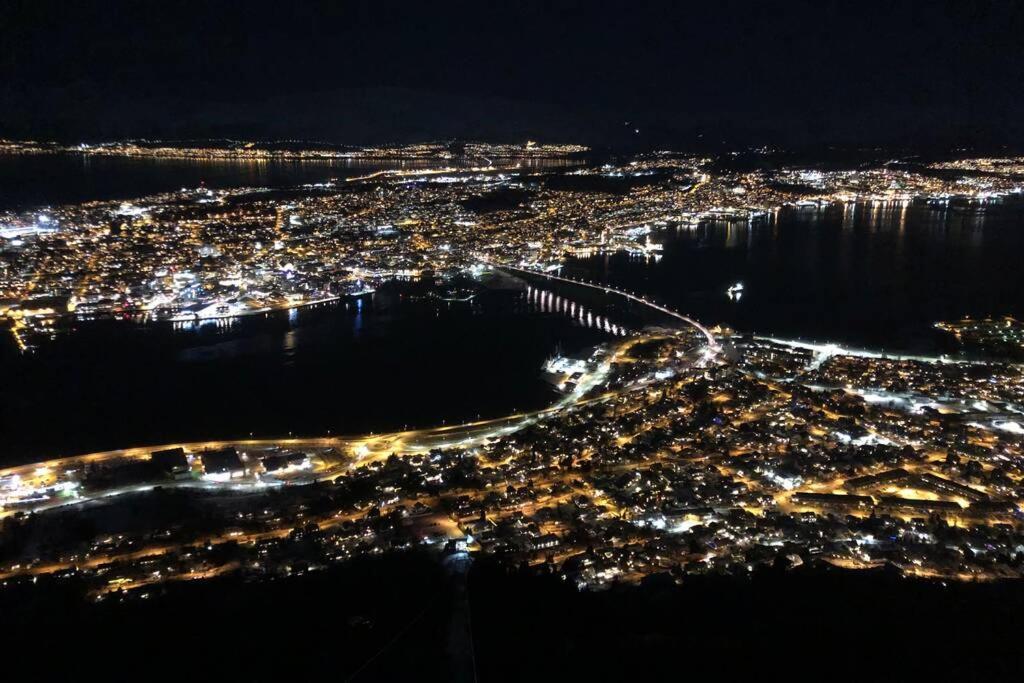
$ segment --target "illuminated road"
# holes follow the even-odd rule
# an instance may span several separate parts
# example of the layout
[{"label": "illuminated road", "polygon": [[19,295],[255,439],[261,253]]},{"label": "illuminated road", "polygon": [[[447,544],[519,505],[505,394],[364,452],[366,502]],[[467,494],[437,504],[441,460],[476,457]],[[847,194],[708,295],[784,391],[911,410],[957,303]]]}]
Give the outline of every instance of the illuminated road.
[{"label": "illuminated road", "polygon": [[[834,343],[819,343],[755,335],[755,339],[794,348],[809,350],[814,354],[814,361],[811,368],[817,367],[830,358],[836,355],[896,361],[912,361],[926,363],[968,365],[984,365],[989,362],[985,360],[962,358],[951,358],[945,355],[935,356],[892,353],[881,351],[847,347]],[[1015,363],[1007,363],[1011,365],[1018,365]]]},{"label": "illuminated road", "polygon": [[451,174],[482,173],[496,172],[514,169],[519,166],[511,164],[495,166],[491,160],[484,159],[489,165],[481,167],[453,167],[406,169],[387,169],[373,172],[366,175],[351,177],[345,179],[347,183],[360,182],[382,178],[402,178]]},{"label": "illuminated road", "polygon": [[[473,447],[524,428],[547,416],[568,408],[598,402],[645,387],[649,382],[641,381],[583,398],[607,379],[611,365],[625,355],[635,344],[661,338],[665,335],[644,335],[625,340],[579,381],[576,389],[549,407],[495,418],[429,428],[357,436],[203,441],[119,449],[0,469],[0,518],[22,511],[42,511],[151,490],[156,486],[167,488],[197,488],[244,491],[274,486],[305,484],[335,478],[359,466],[385,459],[391,455],[411,455],[453,447]],[[251,470],[247,477],[229,481],[164,481],[113,488],[91,493],[78,489],[71,495],[59,495],[53,487],[79,480],[79,474],[86,466],[132,460],[148,461],[154,451],[179,448],[194,456],[201,456],[203,451],[220,449],[233,446],[243,453],[248,449],[315,449],[312,458],[317,464],[314,470],[263,479]],[[18,488],[21,493],[12,493],[11,488]]]}]

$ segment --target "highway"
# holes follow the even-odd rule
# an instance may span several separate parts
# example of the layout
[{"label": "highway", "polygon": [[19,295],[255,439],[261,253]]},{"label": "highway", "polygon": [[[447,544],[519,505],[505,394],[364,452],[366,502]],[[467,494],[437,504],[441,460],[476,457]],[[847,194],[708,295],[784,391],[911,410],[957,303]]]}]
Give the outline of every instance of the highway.
[{"label": "highway", "polygon": [[[340,452],[357,456],[360,460],[372,454],[399,452],[421,452],[458,445],[470,446],[523,427],[538,417],[578,402],[581,396],[604,377],[599,371],[592,374],[572,393],[554,405],[540,410],[462,424],[358,437],[332,437],[206,441],[120,449],[0,469],[0,482],[15,476],[23,482],[37,481],[44,485],[47,478],[85,465],[128,459],[146,460],[154,450],[179,447],[191,453],[233,446],[240,448],[266,448],[279,447],[336,449]],[[510,265],[487,263],[493,267],[546,278],[617,295],[674,318],[698,330],[705,338],[712,356],[722,350],[710,331],[697,321],[641,296],[608,285],[592,283]],[[618,349],[620,353],[636,342],[635,338]],[[0,518],[7,512],[0,507]]]},{"label": "highway", "polygon": [[[264,480],[251,471],[241,480],[225,482],[188,481],[162,482],[163,487],[216,487],[240,490],[270,485],[303,484],[335,478],[357,467],[395,454],[408,455],[456,446],[471,447],[524,428],[544,416],[571,406],[604,400],[639,387],[632,385],[583,399],[606,379],[611,365],[636,343],[657,337],[646,335],[632,338],[618,345],[611,355],[579,381],[575,390],[547,408],[474,422],[376,435],[275,439],[253,439],[206,441],[119,449],[0,469],[0,518],[22,511],[41,511],[146,490],[146,486],[122,487],[86,495],[76,483],[80,478],[76,471],[90,465],[129,460],[148,460],[153,451],[179,447],[191,454],[232,446],[241,451],[278,448],[320,450],[312,454],[315,471]],[[642,296],[604,284],[596,284],[512,265],[488,263],[491,267],[546,278],[617,295],[675,319],[699,331],[707,341],[706,358],[713,358],[721,349],[711,331],[695,320]],[[60,486],[72,486],[74,493],[62,492]]]},{"label": "highway", "polygon": [[[189,442],[117,449],[0,469],[0,519],[20,511],[37,512],[151,490],[156,485],[166,488],[202,488],[228,490],[255,490],[269,485],[302,484],[334,479],[356,468],[392,455],[413,455],[456,446],[471,447],[524,428],[547,416],[571,407],[595,403],[645,387],[648,383],[643,381],[583,398],[607,379],[612,364],[627,355],[635,344],[664,337],[656,334],[633,337],[620,342],[613,351],[579,381],[575,390],[546,408],[465,423],[368,435],[273,439],[243,439]],[[274,449],[313,450],[312,457],[316,464],[316,469],[264,480],[251,472],[246,477],[225,482],[193,480],[155,482],[88,492],[78,489],[70,496],[53,492],[53,487],[79,480],[84,466],[135,460],[148,461],[154,451],[179,448],[197,457],[204,452],[233,446],[244,454],[248,450]]]}]

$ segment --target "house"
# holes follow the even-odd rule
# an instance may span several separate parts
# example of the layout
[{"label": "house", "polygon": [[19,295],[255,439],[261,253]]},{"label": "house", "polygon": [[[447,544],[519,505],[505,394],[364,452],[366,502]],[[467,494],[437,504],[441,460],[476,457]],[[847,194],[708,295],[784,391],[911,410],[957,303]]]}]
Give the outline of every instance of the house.
[{"label": "house", "polygon": [[191,468],[183,448],[178,447],[154,452],[151,455],[151,460],[154,464],[163,474],[173,477],[177,479],[189,476],[191,472]]},{"label": "house", "polygon": [[245,467],[239,455],[234,447],[229,446],[225,448],[203,452],[201,457],[205,474],[209,477],[214,477],[220,479],[231,479],[244,476],[245,472]]}]

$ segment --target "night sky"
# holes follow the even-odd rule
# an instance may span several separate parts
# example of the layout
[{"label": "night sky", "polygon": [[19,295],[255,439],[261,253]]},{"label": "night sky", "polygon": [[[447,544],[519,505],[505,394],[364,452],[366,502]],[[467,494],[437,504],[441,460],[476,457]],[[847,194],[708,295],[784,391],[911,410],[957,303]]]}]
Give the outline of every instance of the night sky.
[{"label": "night sky", "polygon": [[354,144],[458,137],[503,140],[579,141],[597,145],[640,146],[879,144],[1014,144],[1024,131],[1024,4],[1010,1],[840,2],[827,0],[783,2],[470,2],[233,2],[0,0],[0,135],[75,140],[141,136],[175,138],[203,137],[312,138]]}]

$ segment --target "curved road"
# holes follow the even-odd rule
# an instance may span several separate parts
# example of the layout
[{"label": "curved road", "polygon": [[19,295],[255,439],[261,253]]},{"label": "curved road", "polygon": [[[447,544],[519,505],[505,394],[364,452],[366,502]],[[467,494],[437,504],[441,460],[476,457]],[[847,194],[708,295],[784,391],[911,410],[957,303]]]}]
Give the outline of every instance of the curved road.
[{"label": "curved road", "polygon": [[638,342],[656,337],[647,335],[628,339],[618,345],[613,353],[581,381],[577,390],[550,406],[536,410],[466,423],[359,436],[338,436],[277,439],[236,439],[168,444],[120,449],[55,459],[0,469],[0,519],[20,511],[41,511],[139,491],[147,491],[157,485],[164,487],[229,488],[251,488],[265,483],[251,479],[224,482],[162,481],[121,487],[69,498],[61,497],[52,487],[69,479],[69,475],[87,465],[124,460],[148,461],[154,451],[178,447],[197,456],[204,451],[232,446],[242,450],[249,448],[297,448],[336,449],[336,454],[320,453],[315,455],[322,464],[314,472],[304,472],[277,483],[304,483],[333,478],[354,467],[371,461],[384,459],[393,453],[405,454],[422,453],[437,448],[478,445],[489,439],[516,431],[547,415],[554,414],[572,405],[586,405],[643,387],[641,382],[585,398],[585,394],[602,382],[612,362]]},{"label": "curved road", "polygon": [[[564,408],[568,403],[587,403],[594,400],[602,400],[618,392],[613,391],[587,400],[581,400],[583,396],[572,396],[545,409],[464,424],[358,437],[227,440],[121,449],[99,453],[55,459],[45,462],[0,469],[0,482],[9,486],[14,479],[41,489],[48,487],[62,474],[86,464],[122,459],[148,459],[153,451],[177,446],[193,453],[226,446],[333,447],[341,451],[339,461],[331,463],[313,479],[328,477],[352,465],[351,456],[357,463],[397,451],[414,452],[446,447],[456,444],[471,445],[495,436],[514,431],[537,418]],[[717,355],[722,349],[709,329],[691,318],[643,297],[611,286],[581,281],[554,274],[483,260],[491,267],[555,280],[617,295],[674,318],[696,329],[705,337],[709,356]],[[0,504],[0,518],[14,512],[5,505]],[[618,349],[616,355],[637,340],[633,339]],[[58,502],[51,500],[38,507],[44,508]]]}]

